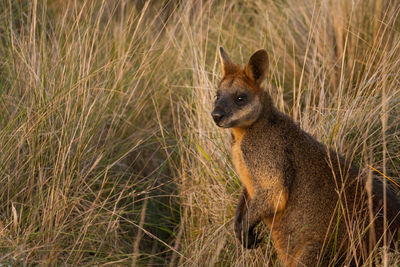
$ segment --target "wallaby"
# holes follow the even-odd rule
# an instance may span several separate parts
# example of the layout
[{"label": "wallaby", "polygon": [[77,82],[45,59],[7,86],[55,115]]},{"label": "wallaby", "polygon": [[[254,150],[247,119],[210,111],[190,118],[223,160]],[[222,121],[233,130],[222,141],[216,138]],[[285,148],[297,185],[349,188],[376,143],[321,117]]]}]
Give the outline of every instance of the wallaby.
[{"label": "wallaby", "polygon": [[393,192],[386,190],[386,228],[383,219],[383,184],[371,175],[364,173],[337,153],[327,148],[303,130],[288,116],[282,113],[275,107],[269,94],[262,89],[269,63],[267,52],[263,49],[253,53],[244,69],[232,62],[221,46],[220,55],[222,65],[223,77],[218,86],[212,116],[218,127],[231,128],[232,136],[232,157],[235,169],[244,188],[238,204],[235,217],[235,233],[245,248],[255,248],[261,240],[256,234],[255,228],[262,220],[269,229],[280,260],[286,266],[326,266],[331,263],[342,261],[359,264],[363,259],[359,258],[347,259],[340,258],[349,246],[349,235],[352,235],[352,247],[357,247],[361,252],[354,255],[367,255],[377,243],[383,244],[382,236],[385,229],[390,230],[386,233],[393,242],[393,233],[400,228],[400,203]]}]

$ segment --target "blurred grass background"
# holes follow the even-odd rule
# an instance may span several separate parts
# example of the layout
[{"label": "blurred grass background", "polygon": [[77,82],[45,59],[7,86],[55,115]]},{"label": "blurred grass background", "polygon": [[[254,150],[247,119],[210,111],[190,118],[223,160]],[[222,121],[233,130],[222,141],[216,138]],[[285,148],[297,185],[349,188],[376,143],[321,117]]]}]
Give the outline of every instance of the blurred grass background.
[{"label": "blurred grass background", "polygon": [[[95,265],[246,266],[279,266],[272,244],[267,237],[261,249],[244,251],[234,237],[232,219],[240,188],[229,155],[229,132],[214,127],[210,115],[215,88],[221,76],[217,50],[221,44],[235,61],[244,64],[255,49],[266,48],[270,56],[270,70],[266,85],[279,109],[291,115],[302,127],[324,143],[342,152],[363,168],[371,165],[399,182],[400,174],[400,92],[399,88],[400,50],[400,1],[369,0],[361,1],[334,0],[178,1],[67,1],[7,0],[0,3],[0,189],[0,261],[3,266],[52,265],[91,266]],[[400,263],[400,252],[389,256],[392,264]],[[375,259],[382,257],[378,250]]]}]

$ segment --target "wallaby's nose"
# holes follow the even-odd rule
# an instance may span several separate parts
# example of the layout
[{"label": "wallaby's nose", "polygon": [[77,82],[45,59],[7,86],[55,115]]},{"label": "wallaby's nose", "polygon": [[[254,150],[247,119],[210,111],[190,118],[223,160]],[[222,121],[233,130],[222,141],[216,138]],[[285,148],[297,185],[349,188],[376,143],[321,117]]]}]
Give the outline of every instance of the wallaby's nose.
[{"label": "wallaby's nose", "polygon": [[225,115],[225,112],[221,110],[214,110],[211,114],[216,124],[218,124],[222,119]]}]

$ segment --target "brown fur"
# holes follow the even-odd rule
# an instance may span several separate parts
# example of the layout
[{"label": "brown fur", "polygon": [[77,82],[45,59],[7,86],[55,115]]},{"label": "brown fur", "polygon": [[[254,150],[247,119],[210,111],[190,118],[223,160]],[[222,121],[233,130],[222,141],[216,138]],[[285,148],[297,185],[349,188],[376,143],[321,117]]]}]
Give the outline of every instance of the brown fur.
[{"label": "brown fur", "polygon": [[[271,231],[273,240],[279,256],[285,266],[314,266],[318,264],[325,266],[332,261],[330,251],[345,252],[349,245],[347,231],[355,231],[355,236],[365,236],[359,246],[359,250],[365,249],[369,235],[361,231],[370,223],[365,192],[366,176],[361,174],[358,168],[348,162],[335,152],[331,151],[297,126],[291,118],[280,112],[275,108],[269,95],[260,88],[268,66],[268,58],[265,50],[259,50],[252,56],[243,70],[231,61],[221,47],[221,55],[224,77],[220,83],[213,113],[214,119],[219,126],[232,129],[233,138],[232,155],[235,168],[244,187],[237,209],[235,219],[235,231],[242,244],[248,248],[256,247],[259,240],[254,229],[262,220]],[[373,179],[371,201],[375,228],[370,230],[378,239],[383,235],[382,216],[382,184]],[[387,189],[388,209],[388,220],[391,224],[388,230],[396,230],[400,225],[400,203],[391,191]],[[357,233],[357,227],[362,228]]]}]

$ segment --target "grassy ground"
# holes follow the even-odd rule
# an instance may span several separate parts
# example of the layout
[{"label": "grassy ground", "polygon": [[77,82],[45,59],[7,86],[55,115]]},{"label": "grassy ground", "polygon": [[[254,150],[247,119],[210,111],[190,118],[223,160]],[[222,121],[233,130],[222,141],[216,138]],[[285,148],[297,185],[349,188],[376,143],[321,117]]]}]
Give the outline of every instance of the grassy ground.
[{"label": "grassy ground", "polygon": [[[243,64],[256,49],[266,48],[270,56],[270,70],[266,85],[279,109],[291,115],[307,131],[326,144],[342,152],[363,168],[370,165],[399,182],[400,172],[400,95],[398,74],[400,67],[400,1],[351,1],[273,0],[265,1],[57,1],[6,1],[0,2],[0,180],[0,261],[3,266],[47,264],[52,265],[156,265],[279,266],[272,244],[267,240],[258,250],[244,251],[234,237],[232,219],[239,192],[240,184],[232,167],[229,151],[229,133],[215,127],[210,118],[213,94],[220,75],[217,49],[221,44],[234,60]],[[377,254],[376,259],[387,258],[393,263],[400,262],[400,254]]]}]

